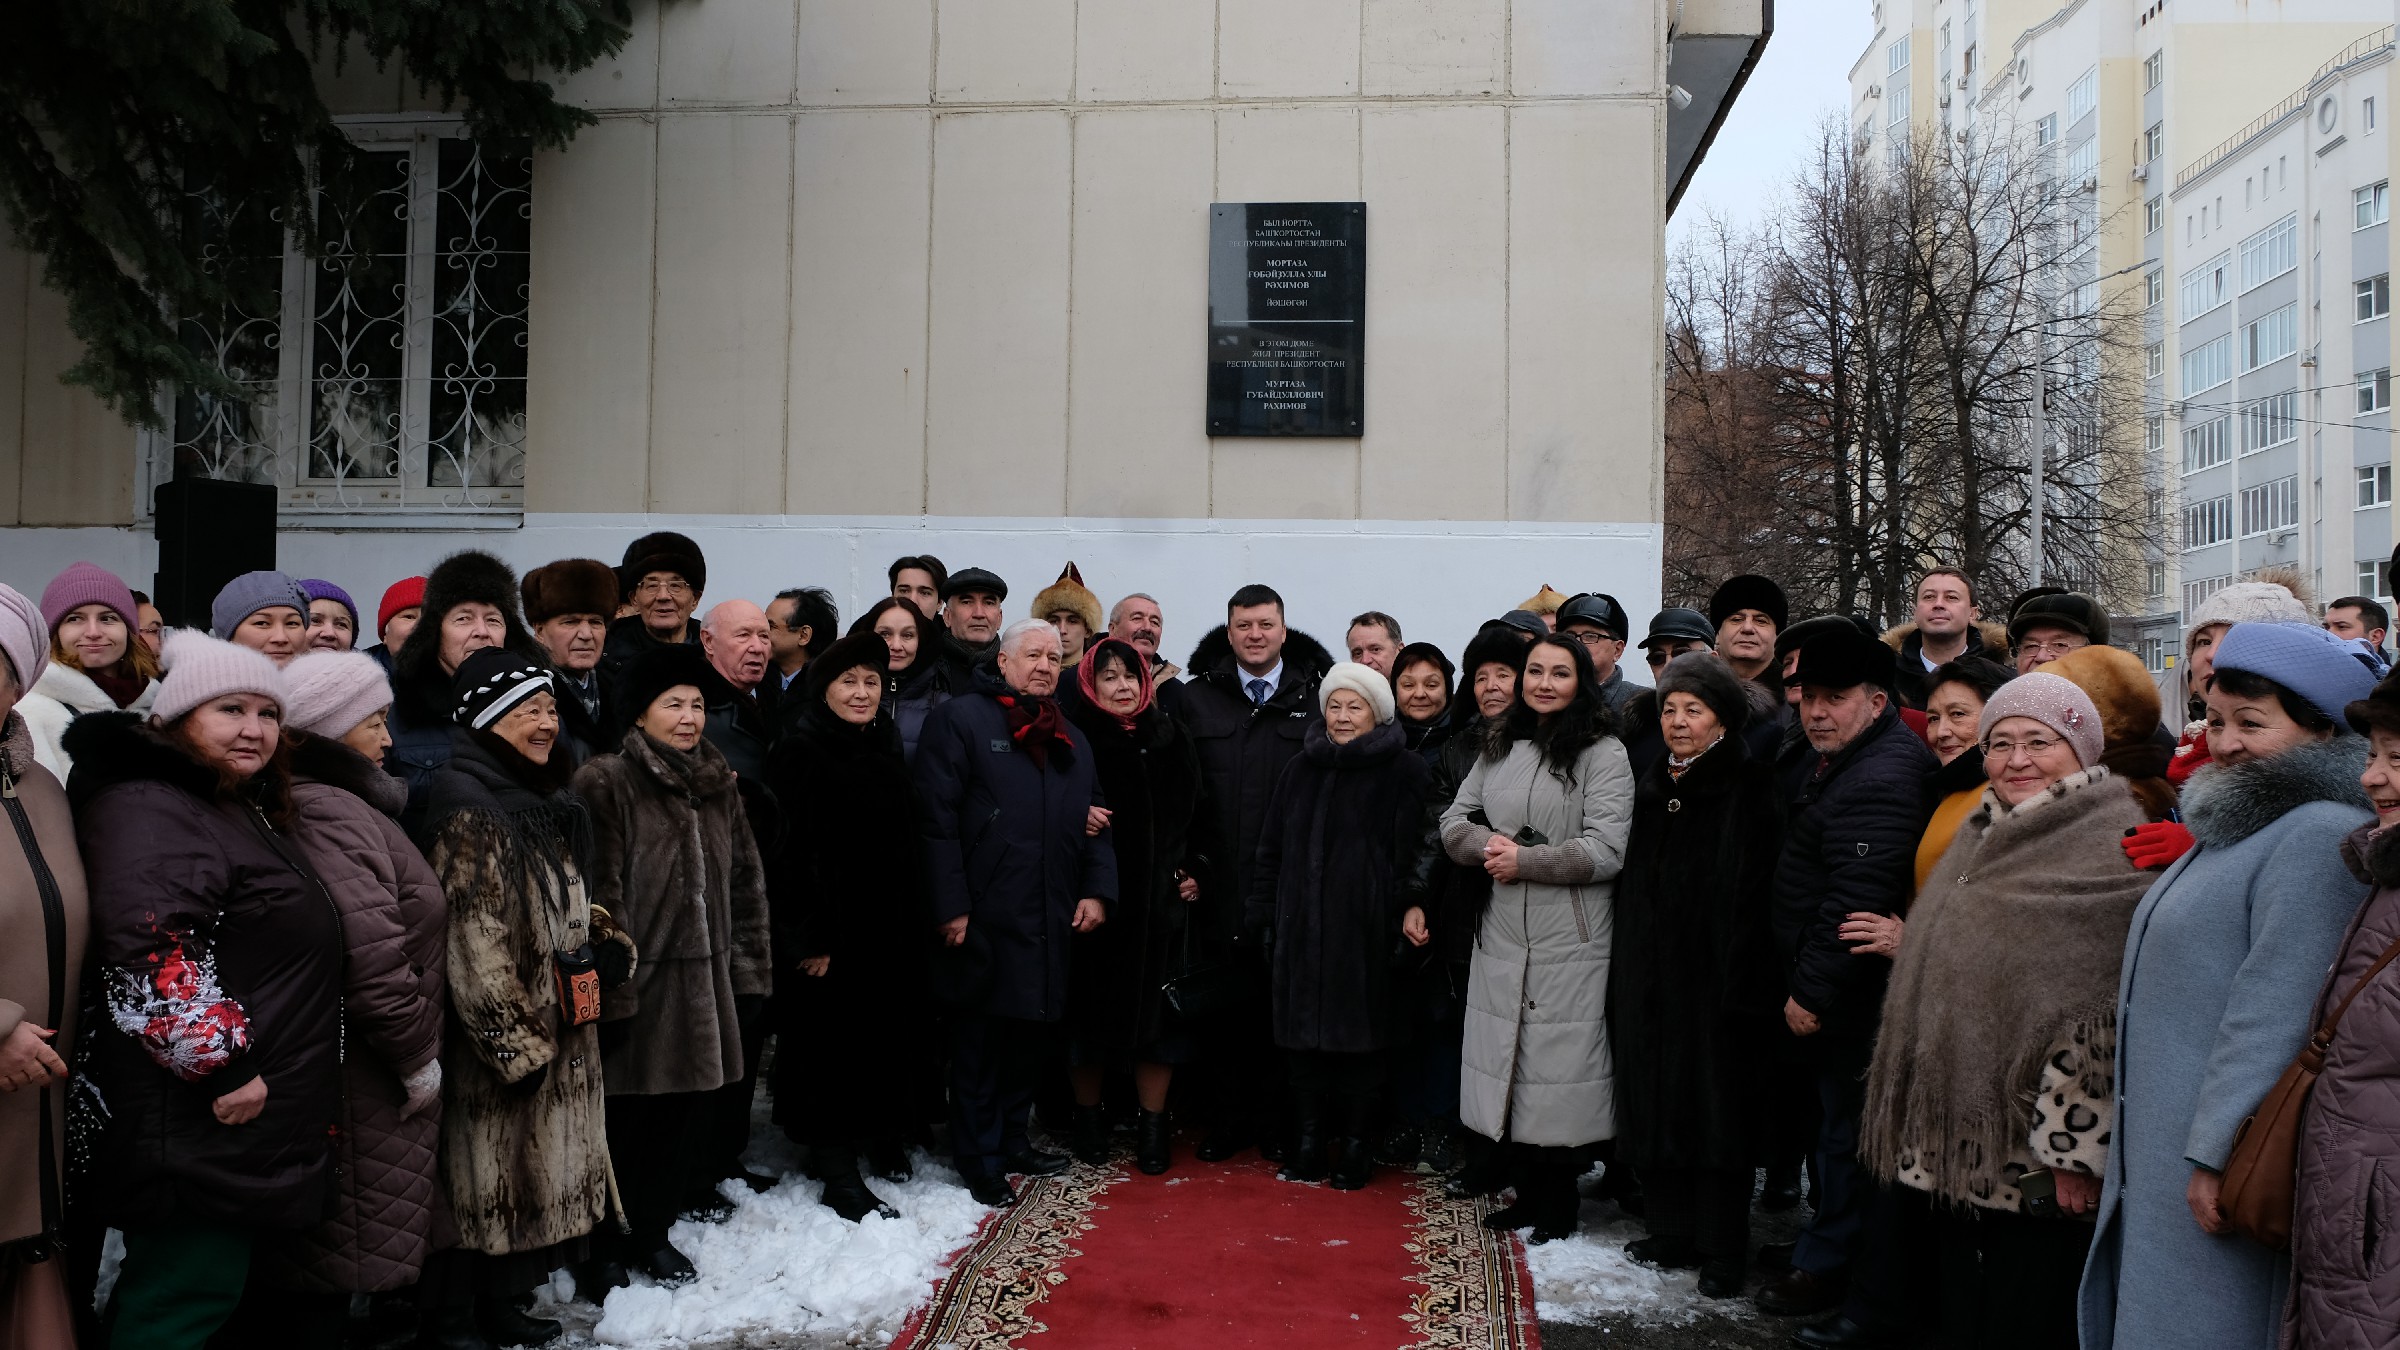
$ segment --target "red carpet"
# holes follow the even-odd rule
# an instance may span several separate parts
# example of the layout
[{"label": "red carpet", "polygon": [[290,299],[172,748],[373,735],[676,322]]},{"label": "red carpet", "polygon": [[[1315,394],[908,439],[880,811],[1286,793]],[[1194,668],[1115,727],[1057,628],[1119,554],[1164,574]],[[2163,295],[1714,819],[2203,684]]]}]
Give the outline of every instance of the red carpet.
[{"label": "red carpet", "polygon": [[1538,1350],[1530,1281],[1514,1237],[1482,1230],[1483,1202],[1450,1200],[1429,1179],[1385,1171],[1363,1192],[1282,1183],[1254,1153],[1224,1164],[1199,1163],[1179,1148],[1175,1168],[1163,1177],[1144,1177],[1129,1167],[1085,1168],[1021,1187],[1022,1204],[992,1217],[897,1343],[909,1350],[1080,1350],[1221,1350],[1249,1346],[1307,1350]]}]

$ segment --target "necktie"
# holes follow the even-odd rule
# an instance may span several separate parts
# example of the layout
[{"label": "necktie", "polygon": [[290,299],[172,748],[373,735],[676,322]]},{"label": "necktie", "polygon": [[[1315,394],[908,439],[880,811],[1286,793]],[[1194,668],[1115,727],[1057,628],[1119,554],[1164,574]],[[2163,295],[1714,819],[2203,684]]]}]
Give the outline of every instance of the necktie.
[{"label": "necktie", "polygon": [[1247,687],[1254,705],[1263,706],[1270,696],[1273,689],[1265,679],[1251,679]]}]

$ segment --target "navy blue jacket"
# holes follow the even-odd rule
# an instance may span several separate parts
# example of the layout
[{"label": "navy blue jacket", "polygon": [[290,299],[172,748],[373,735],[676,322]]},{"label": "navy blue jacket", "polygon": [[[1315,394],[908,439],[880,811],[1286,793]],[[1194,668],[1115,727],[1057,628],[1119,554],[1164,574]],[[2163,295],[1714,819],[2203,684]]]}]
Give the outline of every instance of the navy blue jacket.
[{"label": "navy blue jacket", "polygon": [[965,915],[991,951],[992,990],[981,1011],[993,1016],[1056,1022],[1066,1013],[1073,914],[1081,898],[1113,904],[1117,896],[1116,864],[1111,836],[1085,834],[1088,809],[1101,803],[1093,756],[1080,731],[1061,720],[1073,746],[1053,746],[1042,768],[1014,742],[997,696],[1009,692],[993,673],[978,671],[975,691],[943,703],[927,718],[911,769],[924,814],[935,924]]}]

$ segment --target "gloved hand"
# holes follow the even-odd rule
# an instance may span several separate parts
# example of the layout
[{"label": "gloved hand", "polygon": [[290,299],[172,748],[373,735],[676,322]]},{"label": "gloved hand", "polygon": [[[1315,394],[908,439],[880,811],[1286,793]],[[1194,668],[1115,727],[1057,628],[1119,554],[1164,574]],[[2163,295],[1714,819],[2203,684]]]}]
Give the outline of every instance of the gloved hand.
[{"label": "gloved hand", "polygon": [[2178,822],[2158,821],[2135,826],[2125,832],[2123,847],[2128,857],[2137,868],[2162,869],[2172,864],[2196,844],[2190,829]]},{"label": "gloved hand", "polygon": [[402,1081],[406,1094],[402,1109],[402,1118],[413,1118],[439,1098],[442,1082],[442,1070],[439,1058],[429,1061],[417,1071]]}]

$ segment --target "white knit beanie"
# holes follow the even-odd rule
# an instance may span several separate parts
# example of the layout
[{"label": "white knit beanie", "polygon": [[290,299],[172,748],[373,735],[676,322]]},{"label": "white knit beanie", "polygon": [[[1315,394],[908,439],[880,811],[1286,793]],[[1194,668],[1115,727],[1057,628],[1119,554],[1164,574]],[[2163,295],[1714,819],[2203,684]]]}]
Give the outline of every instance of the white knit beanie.
[{"label": "white knit beanie", "polygon": [[305,733],[338,739],[395,701],[381,664],[363,651],[312,650],[298,656],[280,672],[287,691],[285,722]]},{"label": "white knit beanie", "polygon": [[1351,662],[1340,662],[1333,665],[1320,682],[1318,697],[1321,713],[1333,692],[1348,690],[1361,696],[1374,712],[1379,725],[1393,721],[1396,715],[1395,698],[1389,681],[1371,667]]},{"label": "white knit beanie", "polygon": [[2192,613],[2187,621],[2185,642],[2188,654],[2191,638],[2210,625],[2260,622],[2313,624],[2315,619],[2287,587],[2271,582],[2249,581],[2229,584],[2204,600]]},{"label": "white knit beanie", "polygon": [[179,629],[168,634],[160,657],[165,673],[151,711],[156,722],[170,723],[204,703],[227,694],[246,693],[272,698],[280,709],[286,698],[280,671],[269,657],[255,650],[211,637],[197,630]]}]

